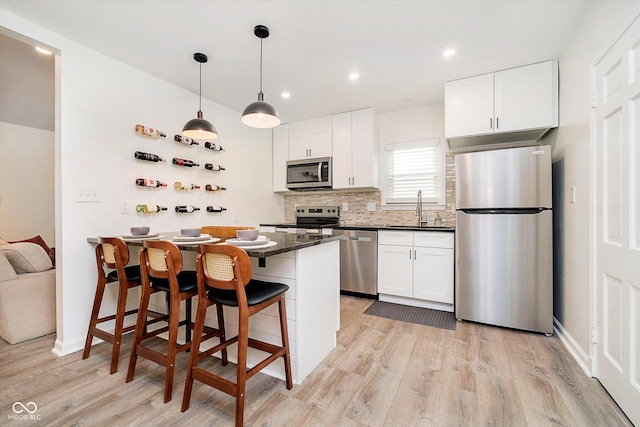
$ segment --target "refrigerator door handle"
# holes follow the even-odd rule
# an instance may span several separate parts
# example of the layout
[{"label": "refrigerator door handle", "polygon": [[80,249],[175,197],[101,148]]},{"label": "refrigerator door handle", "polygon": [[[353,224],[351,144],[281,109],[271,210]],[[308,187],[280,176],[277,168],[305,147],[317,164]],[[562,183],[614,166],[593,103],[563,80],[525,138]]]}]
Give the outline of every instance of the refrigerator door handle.
[{"label": "refrigerator door handle", "polygon": [[463,212],[469,214],[477,214],[481,215],[486,214],[523,214],[527,215],[532,214],[537,214],[542,212],[546,210],[551,210],[551,208],[536,207],[537,208],[507,208],[485,209],[459,209]]}]

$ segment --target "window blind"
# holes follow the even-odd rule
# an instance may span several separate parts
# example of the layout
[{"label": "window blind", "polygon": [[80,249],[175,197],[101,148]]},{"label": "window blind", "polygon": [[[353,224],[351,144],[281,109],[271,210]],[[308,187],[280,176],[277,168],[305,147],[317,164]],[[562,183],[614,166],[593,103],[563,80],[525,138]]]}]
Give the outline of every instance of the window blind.
[{"label": "window blind", "polygon": [[417,196],[418,190],[422,190],[422,198],[425,203],[439,203],[440,179],[445,179],[440,177],[440,147],[439,140],[424,141],[409,143],[391,144],[385,147],[386,167],[386,181],[385,204],[398,204],[415,203]]}]

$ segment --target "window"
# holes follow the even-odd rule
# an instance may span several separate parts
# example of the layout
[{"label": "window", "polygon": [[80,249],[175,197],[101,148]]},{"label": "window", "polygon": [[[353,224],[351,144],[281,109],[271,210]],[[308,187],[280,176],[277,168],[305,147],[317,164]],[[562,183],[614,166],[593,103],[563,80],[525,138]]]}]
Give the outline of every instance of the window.
[{"label": "window", "polygon": [[438,139],[391,144],[385,145],[385,177],[383,195],[383,203],[389,208],[404,208],[408,205],[415,206],[418,191],[422,190],[422,200],[425,205],[445,205],[445,150]]}]

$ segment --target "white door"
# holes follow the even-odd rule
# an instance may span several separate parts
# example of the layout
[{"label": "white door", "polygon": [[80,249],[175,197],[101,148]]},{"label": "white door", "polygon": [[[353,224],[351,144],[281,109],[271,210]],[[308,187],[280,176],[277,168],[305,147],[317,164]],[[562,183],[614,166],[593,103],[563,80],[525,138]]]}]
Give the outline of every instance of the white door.
[{"label": "white door", "polygon": [[595,66],[595,83],[597,103],[595,113],[595,141],[594,162],[596,170],[596,207],[595,251],[596,263],[595,283],[596,289],[596,325],[598,333],[593,373],[635,425],[640,425],[640,21],[637,17],[632,25]]}]

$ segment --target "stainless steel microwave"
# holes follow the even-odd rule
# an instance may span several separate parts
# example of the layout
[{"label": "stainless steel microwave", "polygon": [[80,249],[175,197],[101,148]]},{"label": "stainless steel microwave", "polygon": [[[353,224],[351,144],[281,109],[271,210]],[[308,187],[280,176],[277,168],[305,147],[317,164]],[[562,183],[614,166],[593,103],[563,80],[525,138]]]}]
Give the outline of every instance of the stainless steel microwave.
[{"label": "stainless steel microwave", "polygon": [[319,190],[332,188],[332,162],[331,157],[318,158],[297,160],[287,161],[287,188],[291,190],[303,191],[306,190]]}]

